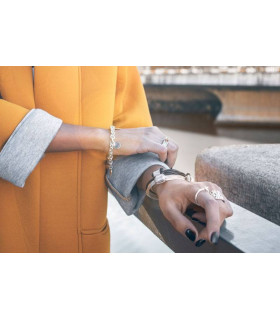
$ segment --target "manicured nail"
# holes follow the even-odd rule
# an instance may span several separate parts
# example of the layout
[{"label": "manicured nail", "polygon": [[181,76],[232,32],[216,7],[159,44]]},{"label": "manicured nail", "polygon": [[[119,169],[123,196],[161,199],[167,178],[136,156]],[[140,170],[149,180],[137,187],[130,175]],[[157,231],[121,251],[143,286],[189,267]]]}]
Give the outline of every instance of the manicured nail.
[{"label": "manicured nail", "polygon": [[193,209],[191,208],[189,208],[186,210],[186,214],[190,216],[191,216],[195,213],[197,212]]},{"label": "manicured nail", "polygon": [[201,224],[202,225],[206,226],[206,223],[203,222],[195,218],[191,218],[192,220],[197,222]]},{"label": "manicured nail", "polygon": [[203,239],[199,239],[201,240],[198,240],[195,244],[196,247],[200,247],[207,241]]},{"label": "manicured nail", "polygon": [[196,235],[191,229],[187,229],[185,233],[188,238],[193,242],[195,241]]},{"label": "manicured nail", "polygon": [[219,234],[217,232],[213,232],[211,236],[211,241],[213,244],[217,244],[219,239]]},{"label": "manicured nail", "polygon": [[198,222],[202,222],[196,218],[192,218],[192,220]]}]

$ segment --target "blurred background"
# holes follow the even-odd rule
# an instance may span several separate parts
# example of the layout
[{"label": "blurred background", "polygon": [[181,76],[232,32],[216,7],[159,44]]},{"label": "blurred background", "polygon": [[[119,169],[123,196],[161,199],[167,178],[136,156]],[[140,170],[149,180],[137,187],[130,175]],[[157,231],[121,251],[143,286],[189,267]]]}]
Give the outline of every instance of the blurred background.
[{"label": "blurred background", "polygon": [[[196,155],[206,147],[240,144],[280,143],[280,67],[270,66],[151,66],[140,66],[139,70],[146,94],[154,125],[158,126],[166,135],[174,139],[179,144],[179,153],[175,168],[193,174]],[[110,195],[108,213],[111,230],[111,252],[170,252],[169,248],[158,239],[135,217],[127,217],[115,200]]]}]

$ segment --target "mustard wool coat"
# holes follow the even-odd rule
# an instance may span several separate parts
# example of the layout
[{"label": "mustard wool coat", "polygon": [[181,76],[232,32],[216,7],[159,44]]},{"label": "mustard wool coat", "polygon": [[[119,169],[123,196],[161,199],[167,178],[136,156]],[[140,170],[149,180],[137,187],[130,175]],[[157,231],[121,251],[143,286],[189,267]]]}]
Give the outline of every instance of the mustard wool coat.
[{"label": "mustard wool coat", "polygon": [[[110,252],[110,233],[107,218],[107,189],[104,178],[106,154],[92,150],[73,152],[47,153],[39,163],[28,178],[24,188],[20,188],[0,178],[0,252]],[[32,74],[32,67],[0,67],[0,91],[2,98],[0,102],[0,151],[17,126],[28,112],[34,108],[39,108],[60,119],[65,123],[104,128],[108,129],[113,123],[116,127],[125,128],[151,126],[152,123],[144,90],[138,71],[136,67],[35,67],[34,84]]]}]

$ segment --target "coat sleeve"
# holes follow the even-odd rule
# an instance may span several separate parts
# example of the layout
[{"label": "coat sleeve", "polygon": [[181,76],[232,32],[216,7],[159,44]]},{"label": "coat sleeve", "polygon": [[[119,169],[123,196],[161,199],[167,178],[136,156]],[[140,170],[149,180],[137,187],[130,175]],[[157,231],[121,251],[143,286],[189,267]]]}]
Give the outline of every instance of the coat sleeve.
[{"label": "coat sleeve", "polygon": [[45,151],[61,126],[62,120],[55,117],[40,109],[29,109],[7,101],[0,99],[0,178],[8,181],[19,187],[24,187],[27,178],[44,155]]},{"label": "coat sleeve", "polygon": [[115,106],[114,123],[115,127],[124,128],[148,127],[153,125],[144,89],[137,67],[119,67],[118,70],[116,97]]},{"label": "coat sleeve", "polygon": [[[165,168],[169,168],[165,163],[161,162],[156,154],[150,152],[143,154],[138,154],[130,156],[121,157],[114,161],[112,175],[106,172],[106,182],[109,189],[124,210],[128,215],[135,214],[139,209],[142,204],[145,197],[145,192],[137,188],[137,182],[141,175],[150,167],[154,165],[159,165]],[[119,128],[132,128],[153,126],[145,93],[137,67],[122,67],[120,71],[122,74],[118,76],[118,80],[116,96],[116,108],[114,120],[114,125]],[[123,90],[119,90],[121,85]]]}]

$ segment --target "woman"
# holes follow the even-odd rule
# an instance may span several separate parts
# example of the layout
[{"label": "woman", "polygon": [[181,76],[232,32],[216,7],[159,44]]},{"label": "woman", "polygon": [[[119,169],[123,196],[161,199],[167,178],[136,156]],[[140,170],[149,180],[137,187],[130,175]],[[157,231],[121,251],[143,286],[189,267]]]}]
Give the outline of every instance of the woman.
[{"label": "woman", "polygon": [[[164,134],[158,129],[153,127],[143,87],[136,67],[35,67],[33,76],[31,67],[0,67],[0,74],[0,153],[0,252],[109,252],[110,242],[109,228],[106,213],[108,186],[128,215],[137,210],[143,201],[147,184],[158,169],[173,167],[176,159],[177,149],[175,142],[166,140]],[[207,240],[216,244],[219,234],[219,229],[225,218],[233,214],[228,201],[222,196],[214,198],[208,191],[221,191],[218,186],[211,183],[193,183],[176,177],[176,171],[168,173],[175,179],[161,184],[154,184],[151,190],[158,197],[160,206],[165,216],[177,230],[189,238],[195,245],[200,246]],[[208,224],[199,234],[191,221],[183,215],[187,207],[196,202],[199,210],[192,217]],[[107,172],[105,184],[106,160],[109,150],[115,156],[122,156],[113,162],[112,172]],[[115,131],[115,140],[109,129],[111,125],[121,129]]]}]

